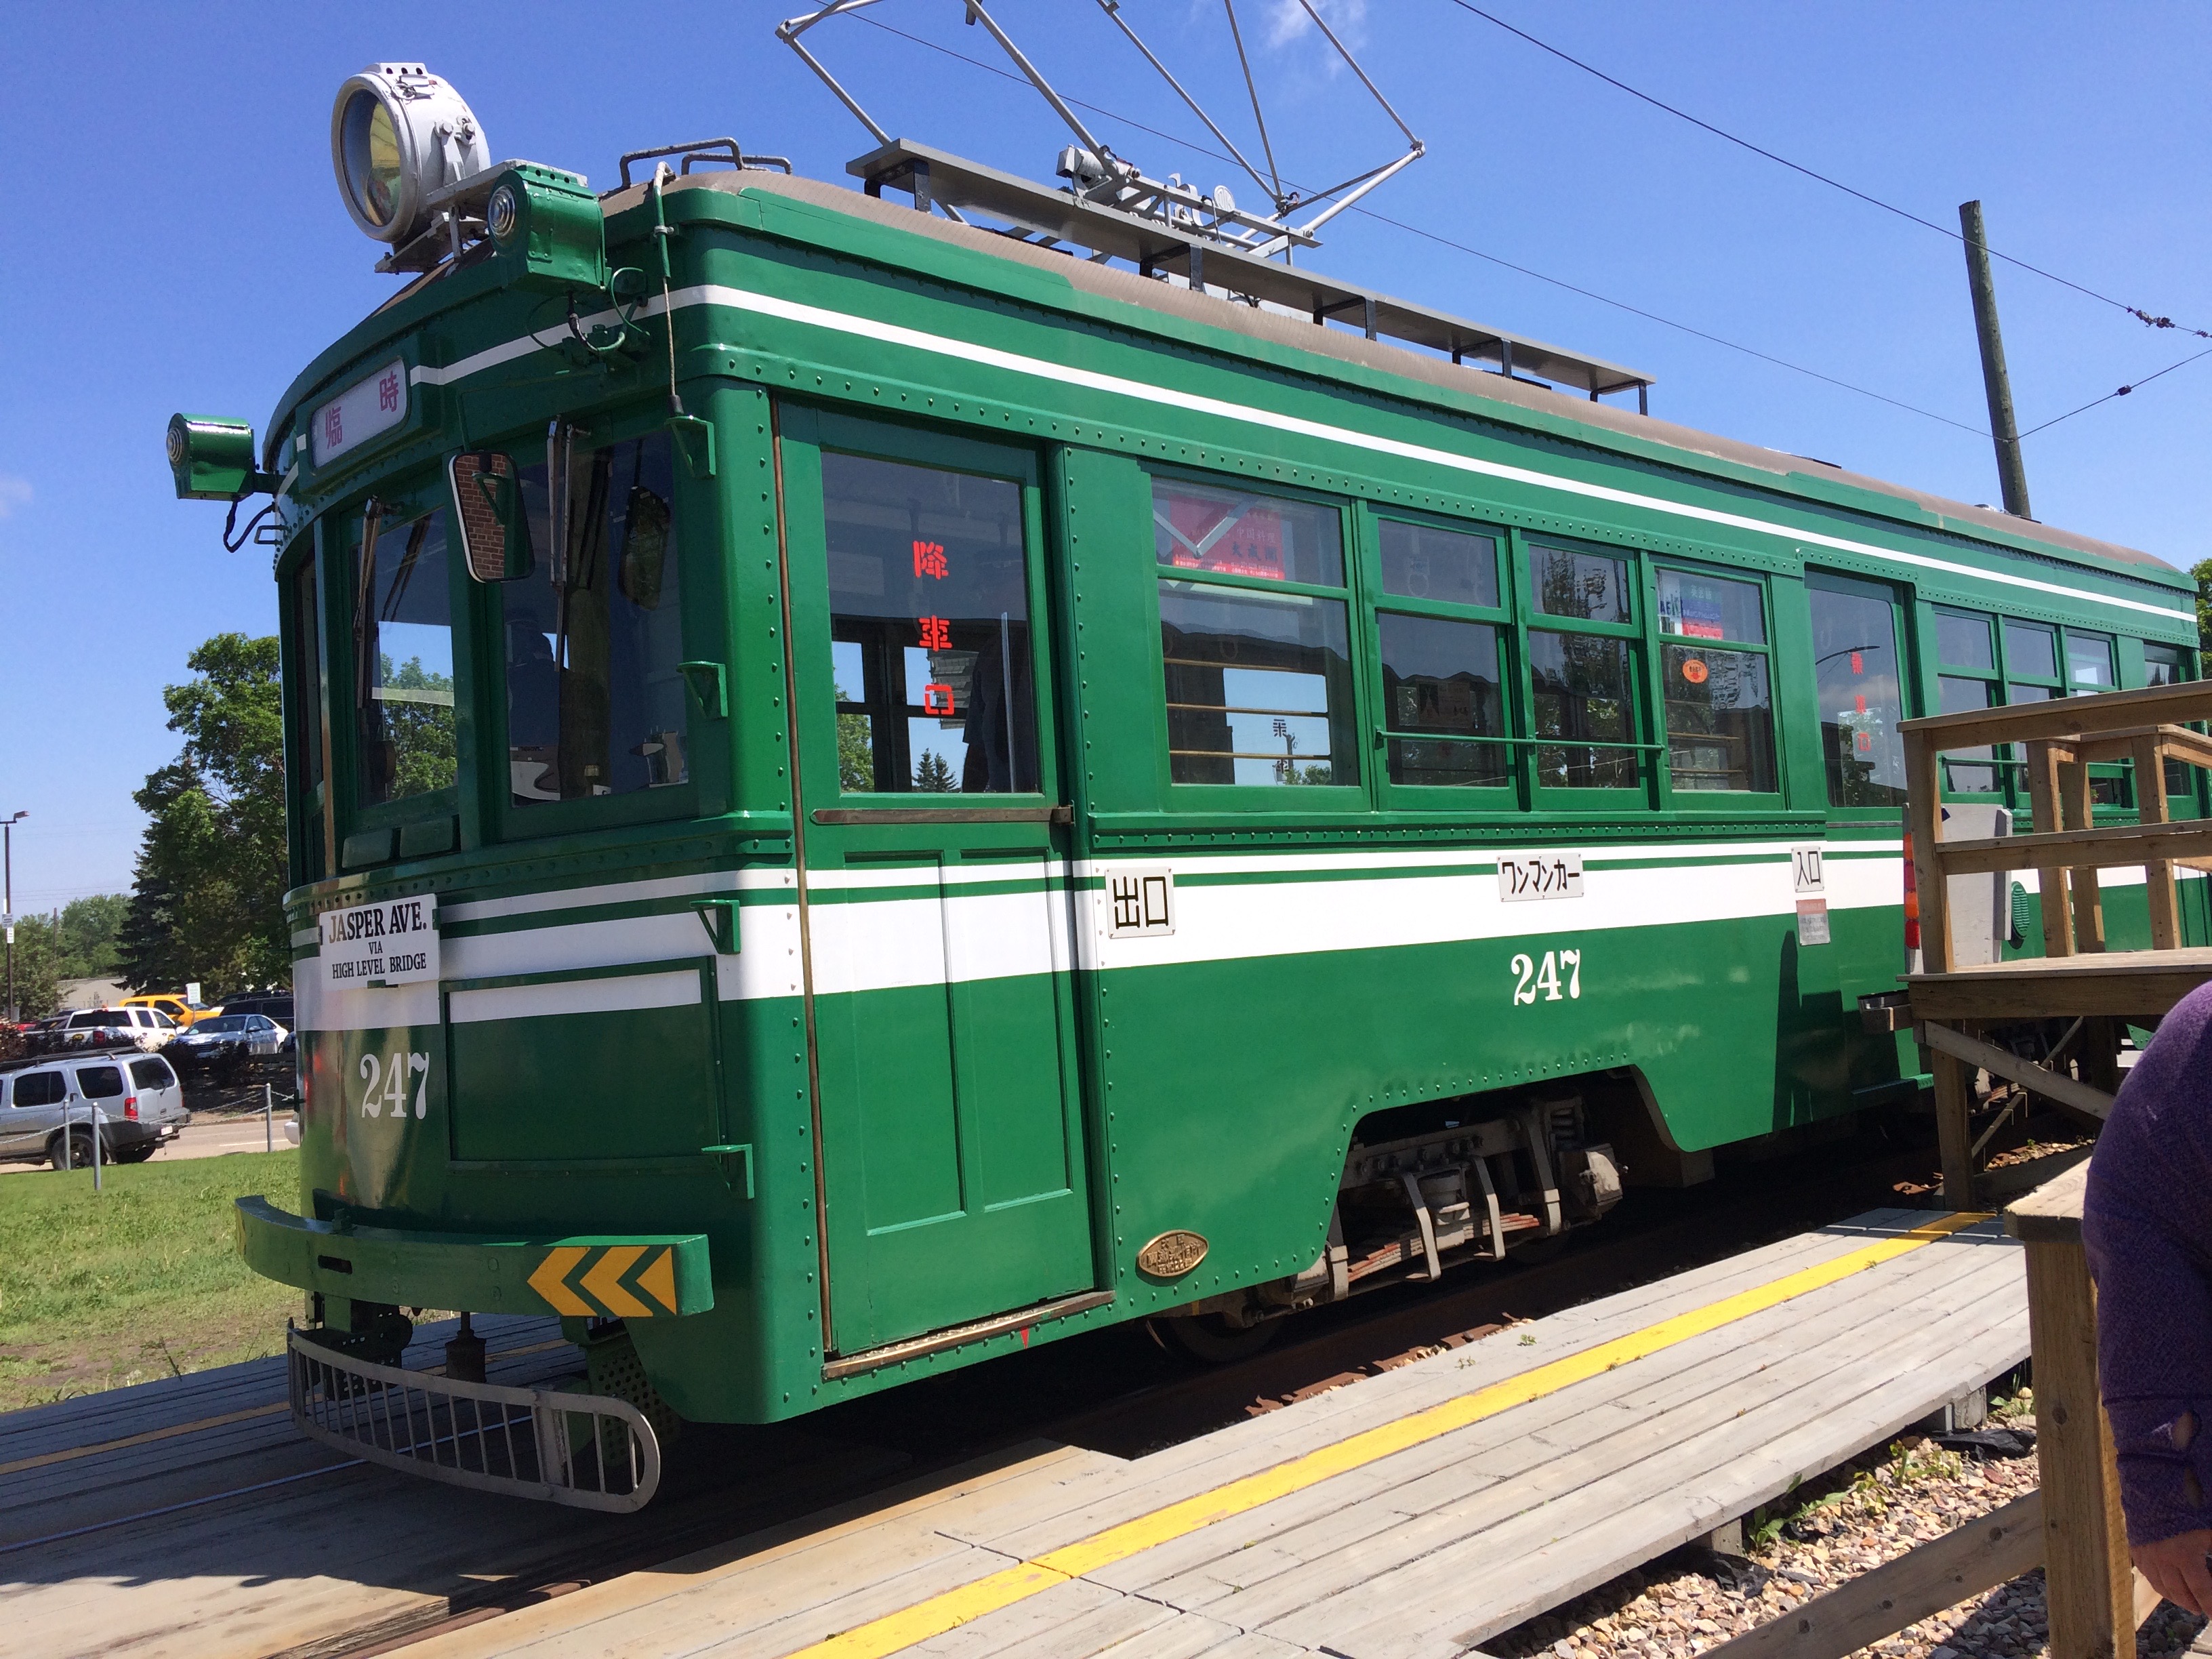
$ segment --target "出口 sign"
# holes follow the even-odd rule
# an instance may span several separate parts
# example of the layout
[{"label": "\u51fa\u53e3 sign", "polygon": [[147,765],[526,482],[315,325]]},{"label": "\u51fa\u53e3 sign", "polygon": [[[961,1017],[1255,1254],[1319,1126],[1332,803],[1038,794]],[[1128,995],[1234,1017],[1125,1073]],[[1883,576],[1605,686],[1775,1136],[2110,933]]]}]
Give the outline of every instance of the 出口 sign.
[{"label": "\u51fa\u53e3 sign", "polygon": [[319,959],[324,984],[329,988],[357,987],[373,983],[392,985],[437,980],[440,975],[440,945],[434,899],[424,896],[327,911],[318,917],[320,939]]}]

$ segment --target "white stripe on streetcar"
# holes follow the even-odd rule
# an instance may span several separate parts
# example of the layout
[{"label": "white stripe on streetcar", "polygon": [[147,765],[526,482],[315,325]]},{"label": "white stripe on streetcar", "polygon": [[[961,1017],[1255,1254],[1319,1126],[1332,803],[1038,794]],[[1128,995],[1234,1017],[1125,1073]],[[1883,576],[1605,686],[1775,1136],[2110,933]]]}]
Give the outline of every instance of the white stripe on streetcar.
[{"label": "white stripe on streetcar", "polygon": [[[656,296],[639,309],[645,316],[698,306],[720,306],[977,364],[1060,385],[1069,384],[1145,402],[1488,477],[1765,535],[1863,556],[2175,620],[2187,618],[2191,611],[1954,562],[1717,509],[1665,500],[1607,485],[1567,478],[1230,401],[1182,392],[726,285],[700,284],[676,290],[666,306]],[[418,365],[410,377],[416,383],[443,386],[555,344],[529,337],[487,349],[442,369]],[[579,320],[583,327],[620,320],[611,309]]]}]

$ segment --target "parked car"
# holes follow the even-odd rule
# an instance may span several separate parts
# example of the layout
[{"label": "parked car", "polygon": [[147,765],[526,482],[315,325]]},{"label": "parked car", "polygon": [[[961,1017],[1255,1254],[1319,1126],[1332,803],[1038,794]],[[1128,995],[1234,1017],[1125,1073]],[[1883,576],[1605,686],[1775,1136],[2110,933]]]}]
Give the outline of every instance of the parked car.
[{"label": "parked car", "polygon": [[179,1028],[168,1015],[150,1008],[137,1006],[77,1010],[67,1015],[59,1031],[60,1045],[65,1050],[82,1047],[129,1046],[149,1051],[163,1047],[178,1035]]},{"label": "parked car", "polygon": [[119,1006],[125,1008],[143,1007],[163,1013],[181,1028],[188,1028],[198,1019],[224,1012],[221,1006],[213,1006],[190,1000],[180,995],[167,994],[143,994],[125,998]]},{"label": "parked car", "polygon": [[179,1035],[168,1050],[176,1065],[196,1080],[204,1079],[226,1084],[242,1081],[249,1066],[256,1060],[273,1059],[291,1051],[291,1033],[265,1014],[228,1012],[198,1021],[192,1029]]},{"label": "parked car", "polygon": [[270,992],[245,994],[227,1000],[217,1012],[228,1014],[263,1014],[290,1030],[296,1026],[294,998],[291,993]]},{"label": "parked car", "polygon": [[0,1073],[0,1162],[49,1162],[57,1169],[89,1164],[94,1155],[94,1134],[99,1133],[100,1157],[120,1164],[143,1162],[191,1121],[178,1075],[163,1056],[117,1052],[18,1063]]}]

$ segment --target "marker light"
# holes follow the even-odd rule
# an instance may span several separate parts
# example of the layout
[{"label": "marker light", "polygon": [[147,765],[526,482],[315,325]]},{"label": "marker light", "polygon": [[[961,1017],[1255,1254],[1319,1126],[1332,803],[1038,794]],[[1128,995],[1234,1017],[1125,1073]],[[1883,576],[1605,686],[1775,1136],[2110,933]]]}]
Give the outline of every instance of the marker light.
[{"label": "marker light", "polygon": [[481,125],[458,92],[421,64],[376,64],[349,79],[340,88],[331,112],[332,163],[348,211],[366,234],[397,247],[407,243],[428,228],[431,214],[425,200],[432,192],[490,166],[491,155]]}]

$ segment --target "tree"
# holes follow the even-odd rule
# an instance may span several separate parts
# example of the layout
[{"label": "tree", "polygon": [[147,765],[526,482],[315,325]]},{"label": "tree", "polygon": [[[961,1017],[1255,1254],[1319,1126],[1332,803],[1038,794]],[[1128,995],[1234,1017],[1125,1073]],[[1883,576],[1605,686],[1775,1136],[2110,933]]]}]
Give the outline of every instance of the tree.
[{"label": "tree", "polygon": [[2191,574],[2197,582],[2196,606],[2201,647],[2212,653],[2212,559],[2206,559],[2191,567]]},{"label": "tree", "polygon": [[[873,793],[873,757],[870,719],[867,714],[845,712],[841,708],[836,719],[841,792],[849,793]],[[836,702],[841,706],[848,700],[841,684],[834,688]]]},{"label": "tree", "polygon": [[149,817],[118,939],[123,976],[137,988],[173,989],[195,980],[210,988],[276,982],[289,976],[289,941],[282,905],[287,865],[277,640],[224,633],[207,641],[186,660],[196,678],[164,690],[169,727],[185,738],[179,758],[150,775],[133,799]]},{"label": "tree", "polygon": [[914,789],[919,793],[953,793],[957,786],[949,764],[943,756],[932,750],[925,749],[916,763],[914,776]]}]

